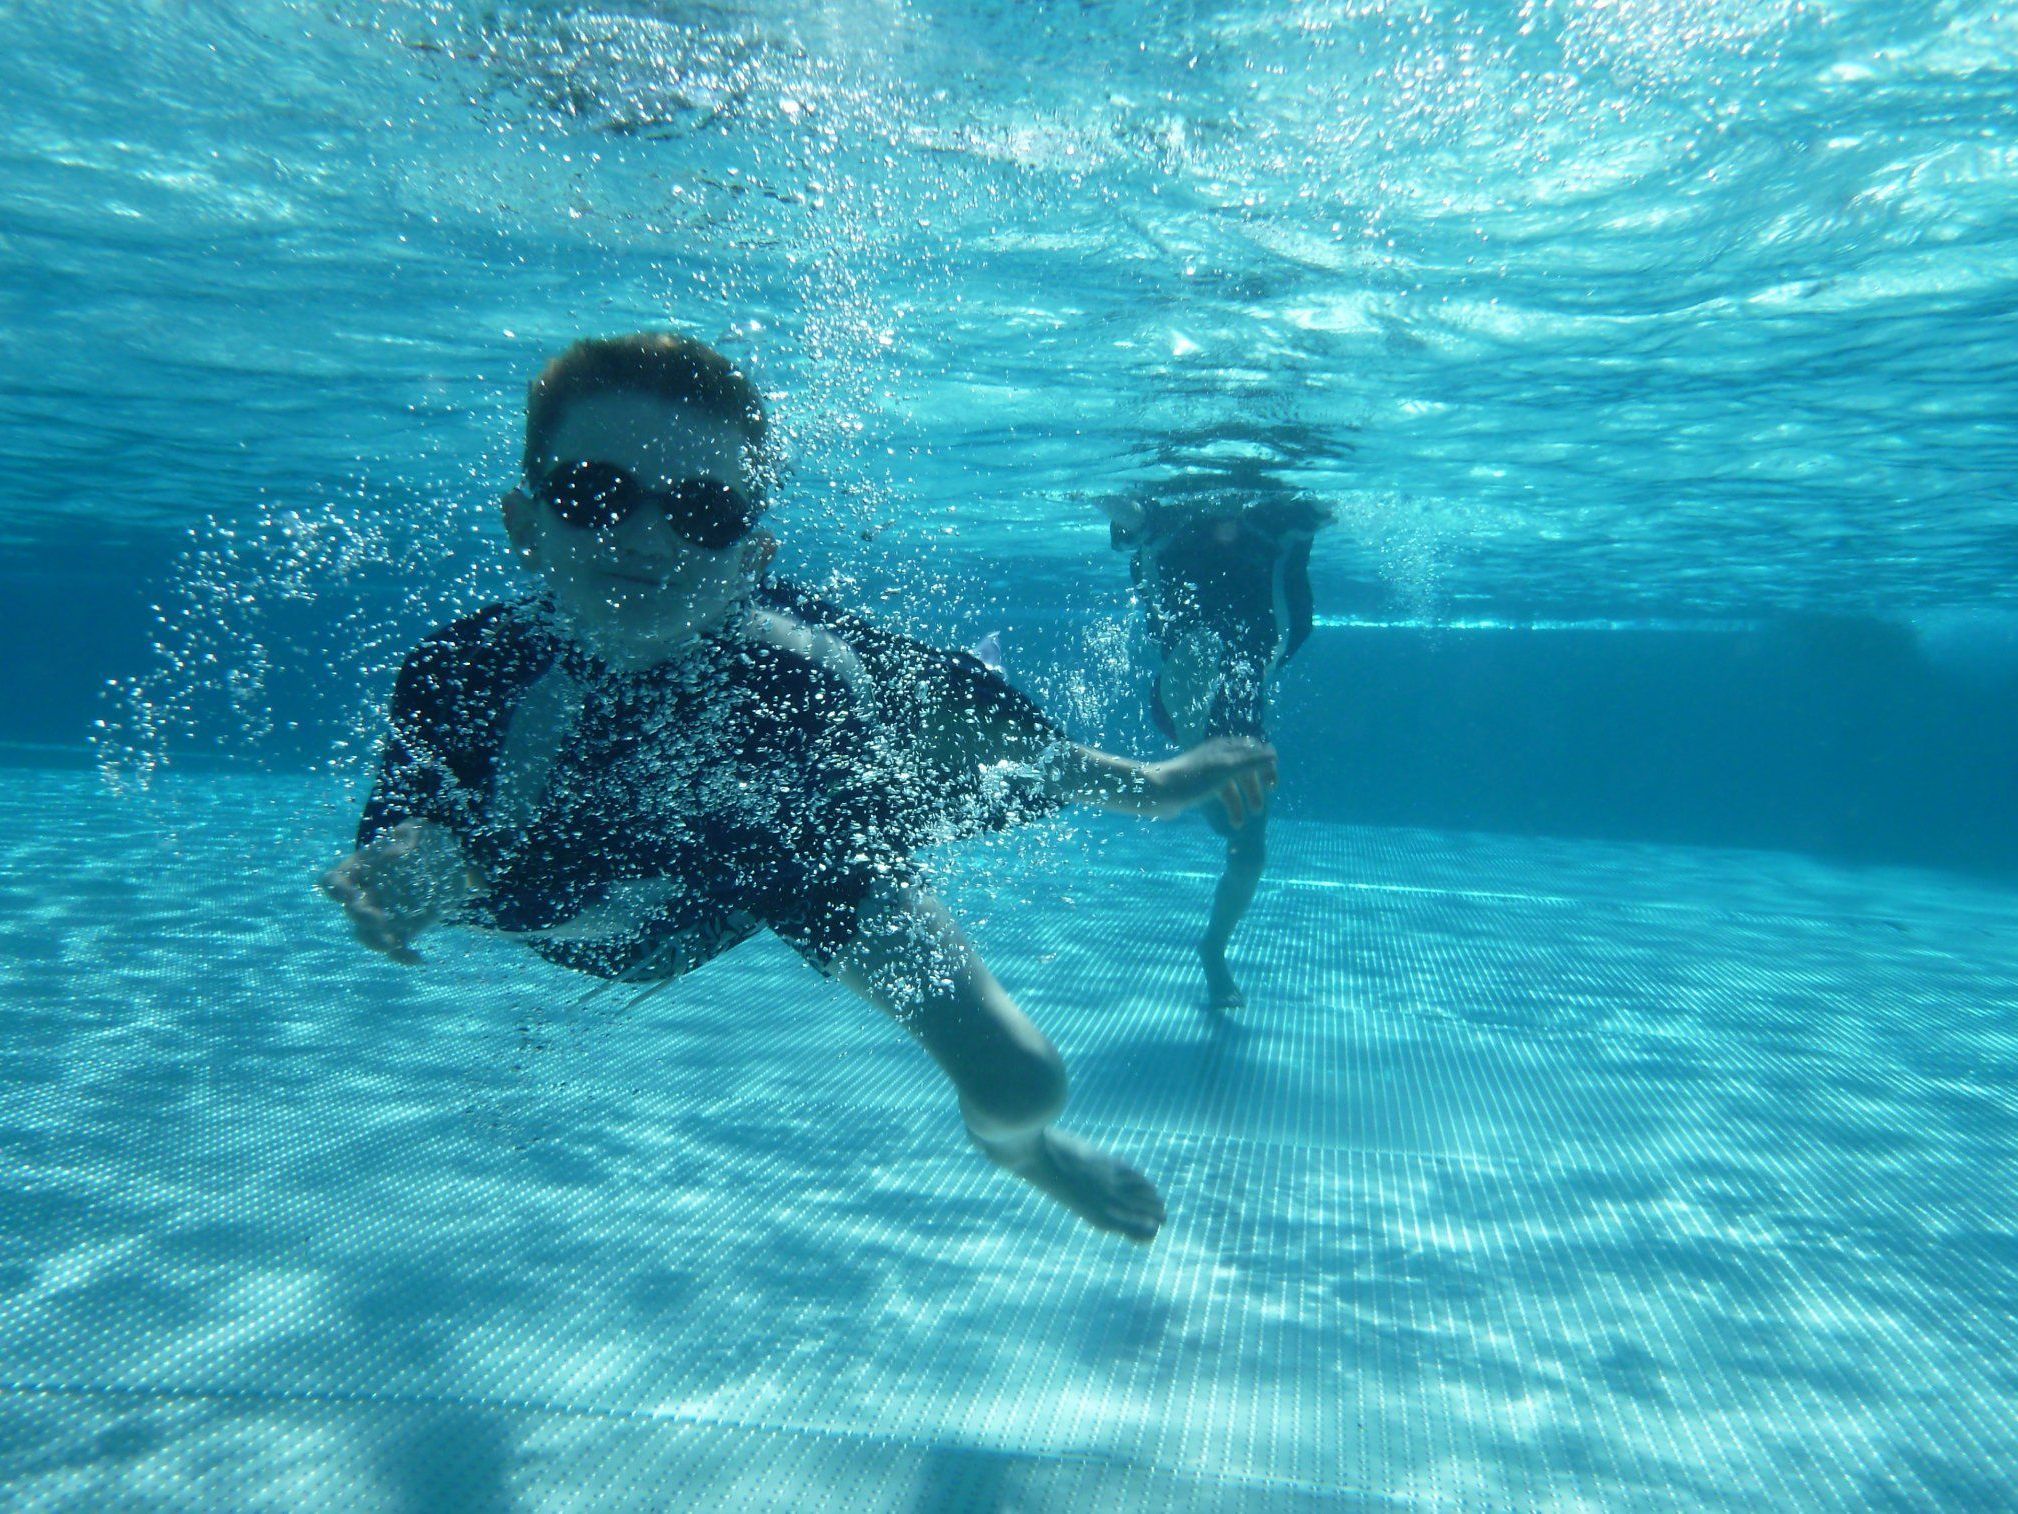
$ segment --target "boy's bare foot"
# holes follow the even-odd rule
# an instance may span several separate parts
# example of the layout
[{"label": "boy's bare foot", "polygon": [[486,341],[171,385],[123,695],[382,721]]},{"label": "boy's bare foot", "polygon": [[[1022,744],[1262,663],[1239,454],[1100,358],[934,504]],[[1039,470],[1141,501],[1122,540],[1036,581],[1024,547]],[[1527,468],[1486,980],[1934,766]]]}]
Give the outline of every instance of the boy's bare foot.
[{"label": "boy's bare foot", "polygon": [[1230,1011],[1244,1007],[1246,1001],[1243,993],[1230,971],[1223,955],[1202,949],[1200,955],[1208,989],[1208,1007],[1216,1011]]},{"label": "boy's bare foot", "polygon": [[1067,1132],[1048,1126],[1025,1141],[997,1144],[976,1138],[976,1145],[996,1163],[1031,1184],[1098,1229],[1115,1233],[1140,1244],[1154,1239],[1166,1214],[1163,1203],[1151,1180],[1118,1158]]}]

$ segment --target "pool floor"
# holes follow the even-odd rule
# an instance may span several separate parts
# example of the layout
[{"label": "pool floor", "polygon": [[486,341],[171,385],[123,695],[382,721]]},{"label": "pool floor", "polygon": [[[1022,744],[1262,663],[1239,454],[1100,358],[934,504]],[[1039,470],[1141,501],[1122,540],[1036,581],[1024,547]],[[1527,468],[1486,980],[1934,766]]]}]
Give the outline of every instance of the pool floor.
[{"label": "pool floor", "polygon": [[1075,1077],[1069,1124],[1133,1157],[1165,1190],[1171,1221],[1148,1250],[1089,1233],[974,1157],[939,1076],[899,1032],[765,939],[636,1004],[489,938],[430,937],[428,965],[404,971],[357,948],[309,879],[342,848],[350,804],[328,780],[181,776],[122,800],[82,772],[10,768],[0,816],[0,1505],[36,1508],[649,1509],[2018,1508],[2018,940],[2014,891],[1985,881],[1776,855],[1277,822],[1270,874],[1237,955],[1254,1004],[1230,1020],[1202,1012],[1187,947],[1211,885],[1205,828],[1094,821],[991,843],[947,864],[945,891],[999,976],[1062,1047]]}]

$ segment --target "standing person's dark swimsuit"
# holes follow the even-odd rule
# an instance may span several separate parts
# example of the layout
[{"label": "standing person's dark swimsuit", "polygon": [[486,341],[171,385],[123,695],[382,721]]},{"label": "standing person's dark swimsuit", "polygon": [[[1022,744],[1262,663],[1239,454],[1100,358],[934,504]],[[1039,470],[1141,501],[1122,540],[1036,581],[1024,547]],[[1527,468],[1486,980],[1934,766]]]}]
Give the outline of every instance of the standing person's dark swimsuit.
[{"label": "standing person's dark swimsuit", "polygon": [[[1308,559],[1315,532],[1331,519],[1329,509],[1298,495],[1252,501],[1211,497],[1177,503],[1122,501],[1106,505],[1114,547],[1131,552],[1131,571],[1159,659],[1150,711],[1166,736],[1182,745],[1219,734],[1263,738],[1271,679],[1309,637],[1313,615]],[[1227,843],[1225,866],[1199,950],[1212,1007],[1236,1008],[1245,1000],[1225,961],[1226,946],[1251,900],[1266,861],[1264,812],[1236,827],[1218,813],[1209,818]]]}]

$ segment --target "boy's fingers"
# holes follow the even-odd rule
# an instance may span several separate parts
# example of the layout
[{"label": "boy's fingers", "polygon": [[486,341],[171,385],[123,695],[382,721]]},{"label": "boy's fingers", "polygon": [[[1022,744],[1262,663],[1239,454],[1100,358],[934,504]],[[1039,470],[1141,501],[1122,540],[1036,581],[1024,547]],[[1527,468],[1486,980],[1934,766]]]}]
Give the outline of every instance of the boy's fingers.
[{"label": "boy's fingers", "polygon": [[361,912],[352,916],[356,932],[363,944],[405,965],[415,965],[421,961],[421,956],[408,945],[404,934],[395,929],[382,913],[374,911],[369,917]]},{"label": "boy's fingers", "polygon": [[352,924],[355,932],[363,943],[376,950],[389,951],[403,943],[380,908],[366,901],[359,899],[346,905],[346,913]]},{"label": "boy's fingers", "polygon": [[359,941],[367,947],[408,965],[418,963],[422,958],[407,945],[406,935],[395,926],[382,907],[370,899],[363,889],[350,879],[332,875],[323,880],[324,892],[340,903]]},{"label": "boy's fingers", "polygon": [[[424,958],[409,945],[409,932],[398,924],[374,894],[373,880],[378,869],[363,862],[359,853],[328,870],[317,881],[318,890],[341,906],[360,943],[404,965],[418,965]],[[387,838],[375,857],[381,861],[410,851],[414,843],[411,835],[397,834]]]}]

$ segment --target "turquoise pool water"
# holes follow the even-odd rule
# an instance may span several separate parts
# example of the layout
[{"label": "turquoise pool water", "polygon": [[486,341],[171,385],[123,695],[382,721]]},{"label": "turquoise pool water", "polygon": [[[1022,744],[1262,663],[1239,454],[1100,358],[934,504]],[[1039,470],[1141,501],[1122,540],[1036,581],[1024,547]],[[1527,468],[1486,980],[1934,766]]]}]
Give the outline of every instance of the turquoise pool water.
[{"label": "turquoise pool water", "polygon": [[[29,4],[0,16],[0,1025],[0,1504],[36,1509],[2016,1509],[2018,1007],[2018,28],[1992,4],[1722,0],[1132,5],[231,3]],[[515,477],[525,382],[572,337],[653,324],[711,340],[758,377],[785,438],[781,568],[948,647],[997,633],[1012,676],[1085,741],[1152,754],[1141,616],[1097,502],[1199,488],[1311,492],[1338,510],[1311,558],[1318,627],[1283,679],[1271,726],[1284,758],[1269,870],[1233,954],[1249,1007],[1205,1013],[1192,948],[1220,860],[1206,829],[1075,815],[933,856],[936,887],[1072,1068],[1071,1121],[1159,1181],[1171,1219],[1147,1251],[1089,1234],[974,1157],[943,1086],[910,1042],[765,937],[656,994],[597,990],[494,937],[439,932],[410,972],[361,951],[312,880],[349,846],[400,657],[427,629],[518,588],[495,503]]]}]

